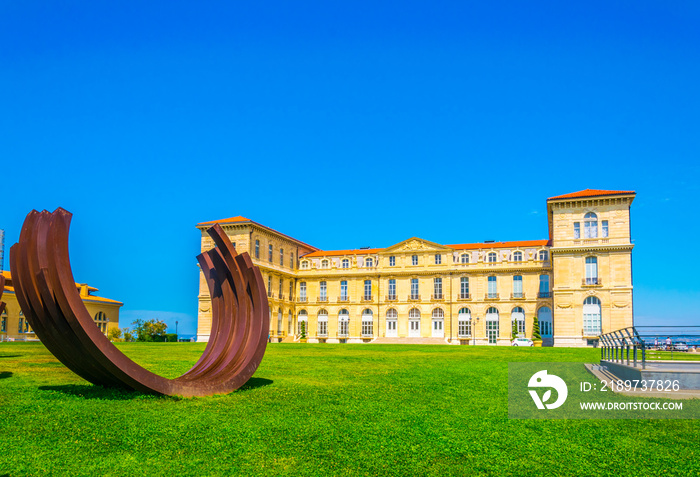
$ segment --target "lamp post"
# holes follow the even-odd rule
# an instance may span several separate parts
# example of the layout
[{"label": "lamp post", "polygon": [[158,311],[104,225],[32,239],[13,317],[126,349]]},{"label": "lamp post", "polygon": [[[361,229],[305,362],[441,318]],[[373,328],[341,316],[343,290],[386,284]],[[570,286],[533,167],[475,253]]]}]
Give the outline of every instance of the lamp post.
[{"label": "lamp post", "polygon": [[178,336],[178,321],[176,321],[176,342],[178,342],[179,341]]}]

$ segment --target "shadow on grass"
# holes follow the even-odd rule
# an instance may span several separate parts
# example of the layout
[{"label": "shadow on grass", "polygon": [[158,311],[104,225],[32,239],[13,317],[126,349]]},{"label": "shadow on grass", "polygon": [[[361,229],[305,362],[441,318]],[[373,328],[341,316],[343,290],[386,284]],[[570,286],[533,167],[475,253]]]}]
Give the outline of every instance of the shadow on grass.
[{"label": "shadow on grass", "polygon": [[53,391],[88,399],[117,400],[132,400],[144,394],[139,392],[112,388],[108,388],[97,385],[79,385],[71,384],[69,385],[53,385],[39,386],[38,390],[47,391]]},{"label": "shadow on grass", "polygon": [[262,387],[269,385],[273,383],[273,381],[268,379],[262,378],[257,378],[253,377],[248,380],[243,386],[239,388],[236,392],[245,391]]},{"label": "shadow on grass", "polygon": [[[0,359],[5,358],[11,358],[20,357],[23,355],[19,354],[11,354],[7,355],[0,355]],[[0,477],[2,477],[1,475]]]},{"label": "shadow on grass", "polygon": [[13,373],[8,371],[2,371],[4,372],[0,372],[0,379],[4,379],[9,378],[13,376]]}]

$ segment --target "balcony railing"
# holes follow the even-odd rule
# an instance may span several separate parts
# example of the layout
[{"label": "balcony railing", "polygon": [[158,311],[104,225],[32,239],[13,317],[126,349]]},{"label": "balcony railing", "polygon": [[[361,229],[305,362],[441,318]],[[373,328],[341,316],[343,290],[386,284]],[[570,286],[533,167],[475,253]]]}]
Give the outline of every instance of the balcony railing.
[{"label": "balcony railing", "polygon": [[308,301],[307,297],[298,297],[297,301],[300,303],[306,303]]},{"label": "balcony railing", "polygon": [[468,293],[460,293],[458,297],[459,300],[469,300],[471,299],[471,295]]},{"label": "balcony railing", "polygon": [[386,301],[396,301],[398,300],[397,295],[393,294],[391,294],[386,296]]},{"label": "balcony railing", "polygon": [[317,302],[328,302],[328,297],[326,296],[322,297],[318,297],[317,299]]},{"label": "balcony railing", "polygon": [[552,295],[550,291],[545,291],[547,292],[541,291],[539,292],[538,293],[538,298],[551,298]]},{"label": "balcony railing", "polygon": [[337,302],[340,303],[349,302],[349,298],[346,294],[345,296],[342,296],[338,297]]},{"label": "balcony railing", "polygon": [[408,301],[418,301],[422,298],[419,297],[421,296],[417,294],[412,294],[408,296]]},{"label": "balcony railing", "polygon": [[499,298],[499,294],[497,293],[486,293],[485,295],[485,299],[488,300],[498,300]]},{"label": "balcony railing", "polygon": [[285,295],[283,294],[279,294],[278,300],[279,298],[279,300],[283,300],[285,299]]},{"label": "balcony railing", "polygon": [[431,295],[431,299],[434,300],[443,300],[444,298],[443,294],[439,293],[441,294],[435,294]]},{"label": "balcony railing", "polygon": [[363,302],[371,302],[372,300],[372,296],[370,295],[364,295],[361,300]]},{"label": "balcony railing", "polygon": [[582,286],[601,286],[603,281],[599,278],[584,278],[582,281]]},{"label": "balcony railing", "polygon": [[525,293],[523,292],[515,292],[511,294],[511,299],[525,299]]}]

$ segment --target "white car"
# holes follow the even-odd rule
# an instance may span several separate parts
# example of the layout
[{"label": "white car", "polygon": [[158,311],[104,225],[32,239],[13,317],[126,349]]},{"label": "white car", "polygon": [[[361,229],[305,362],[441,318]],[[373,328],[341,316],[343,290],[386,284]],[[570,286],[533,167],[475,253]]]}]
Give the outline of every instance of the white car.
[{"label": "white car", "polygon": [[534,346],[534,344],[532,340],[528,338],[517,338],[512,341],[511,346],[530,346],[530,347]]}]

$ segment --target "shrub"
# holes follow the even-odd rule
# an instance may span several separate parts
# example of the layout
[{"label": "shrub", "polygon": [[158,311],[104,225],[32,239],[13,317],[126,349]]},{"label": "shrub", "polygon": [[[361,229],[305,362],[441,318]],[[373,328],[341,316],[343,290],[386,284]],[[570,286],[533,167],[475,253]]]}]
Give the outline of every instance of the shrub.
[{"label": "shrub", "polygon": [[535,315],[534,318],[533,322],[533,326],[532,339],[535,340],[541,340],[539,325],[539,321],[537,315]]}]

